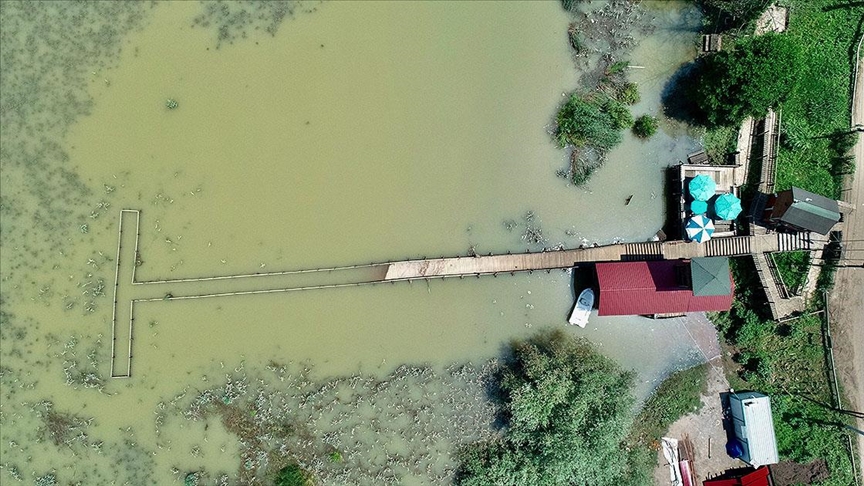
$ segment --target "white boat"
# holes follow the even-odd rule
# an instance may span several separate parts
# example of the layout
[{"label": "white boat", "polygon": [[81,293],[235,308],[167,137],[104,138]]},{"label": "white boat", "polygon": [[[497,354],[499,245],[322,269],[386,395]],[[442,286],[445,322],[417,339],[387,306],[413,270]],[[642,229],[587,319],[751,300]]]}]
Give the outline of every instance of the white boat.
[{"label": "white boat", "polygon": [[593,306],[595,297],[592,288],[586,288],[580,293],[568,322],[572,325],[577,325],[583,328],[586,326]]}]

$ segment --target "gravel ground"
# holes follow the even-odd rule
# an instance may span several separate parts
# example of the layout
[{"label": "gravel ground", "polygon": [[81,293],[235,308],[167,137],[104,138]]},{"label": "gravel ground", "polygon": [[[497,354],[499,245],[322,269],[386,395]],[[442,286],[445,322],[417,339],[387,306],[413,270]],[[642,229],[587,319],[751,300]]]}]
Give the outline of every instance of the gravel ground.
[{"label": "gravel ground", "polygon": [[[725,453],[726,433],[723,427],[720,394],[729,390],[729,385],[723,373],[721,358],[718,357],[709,362],[707,392],[701,397],[702,408],[698,414],[690,414],[673,423],[666,436],[682,440],[688,436],[693,446],[694,459],[691,465],[700,484],[705,479],[718,475],[731,468],[743,466],[743,462],[731,458]],[[654,482],[657,486],[670,485],[668,463],[660,452],[658,456],[658,465],[655,469]]]}]

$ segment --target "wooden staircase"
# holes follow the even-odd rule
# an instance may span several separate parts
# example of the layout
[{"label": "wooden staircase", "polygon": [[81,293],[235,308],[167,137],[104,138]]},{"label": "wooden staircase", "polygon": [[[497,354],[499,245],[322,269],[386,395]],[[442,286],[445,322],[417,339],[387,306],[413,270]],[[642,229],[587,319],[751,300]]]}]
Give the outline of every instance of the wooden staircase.
[{"label": "wooden staircase", "polygon": [[658,260],[663,258],[662,243],[658,242],[642,242],[640,243],[629,243],[625,245],[625,250],[621,257],[622,260],[627,261]]},{"label": "wooden staircase", "polygon": [[778,245],[779,252],[785,251],[812,250],[812,240],[809,232],[797,232],[795,233],[777,233]]},{"label": "wooden staircase", "polygon": [[745,236],[740,236],[736,237],[728,237],[713,239],[705,243],[705,252],[706,256],[738,256],[751,254],[751,237]]}]

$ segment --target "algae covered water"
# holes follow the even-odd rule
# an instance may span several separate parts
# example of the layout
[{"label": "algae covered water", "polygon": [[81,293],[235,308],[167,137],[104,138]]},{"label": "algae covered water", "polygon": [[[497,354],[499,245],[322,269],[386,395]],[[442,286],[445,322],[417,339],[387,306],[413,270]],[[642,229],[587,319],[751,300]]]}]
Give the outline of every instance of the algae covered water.
[{"label": "algae covered water", "polygon": [[[334,266],[432,256],[512,251],[648,238],[662,225],[662,169],[693,149],[694,140],[670,127],[647,143],[628,135],[587,187],[577,189],[554,174],[569,158],[549,137],[554,111],[581,76],[565,38],[570,18],[557,2],[107,3],[2,3],[2,149],[0,251],[2,267],[2,407],[0,480],[95,484],[169,484],[191,477],[208,484],[247,483],[295,459],[326,484],[439,483],[452,477],[457,446],[492,434],[493,409],[484,396],[490,370],[508,342],[546,326],[564,325],[573,300],[572,276],[561,272],[177,302],[147,302],[136,309],[133,376],[123,380],[109,378],[112,300],[119,214],[123,207],[142,210],[139,279],[186,278]],[[625,366],[639,369],[641,396],[670,369],[703,360],[678,321],[650,322],[637,318],[595,319],[584,333]],[[632,78],[643,90],[634,112],[659,114],[659,93],[672,71],[693,56],[697,18],[689,7],[646,4],[645,13],[654,28],[632,51]]]}]

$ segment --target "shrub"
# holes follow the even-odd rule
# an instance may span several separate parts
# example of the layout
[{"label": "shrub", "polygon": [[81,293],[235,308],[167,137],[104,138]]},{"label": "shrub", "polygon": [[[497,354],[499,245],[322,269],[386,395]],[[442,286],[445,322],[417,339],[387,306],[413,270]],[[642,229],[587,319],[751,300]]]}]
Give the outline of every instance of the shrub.
[{"label": "shrub", "polygon": [[702,144],[709,158],[712,163],[724,163],[729,155],[733,153],[737,150],[738,133],[738,127],[716,127],[707,130],[702,138]]},{"label": "shrub", "polygon": [[637,84],[632,82],[626,82],[620,87],[618,91],[617,96],[618,101],[627,105],[633,105],[639,102],[641,98],[639,93]]},{"label": "shrub", "polygon": [[613,77],[624,72],[629,65],[629,61],[625,60],[621,60],[613,63],[609,65],[605,72],[607,77]]},{"label": "shrub", "polygon": [[[571,145],[579,148],[588,146],[603,150],[608,150],[621,142],[620,125],[627,120],[615,120],[608,110],[616,110],[616,117],[621,117],[616,108],[620,106],[626,111],[626,107],[604,95],[596,93],[589,95],[574,93],[560,109],[556,118],[557,124],[556,139],[561,147]],[[629,111],[625,114],[629,116]]]},{"label": "shrub", "polygon": [[658,121],[656,118],[646,114],[639,117],[635,120],[633,127],[633,133],[638,137],[644,139],[650,138],[652,136],[656,133],[658,126]]},{"label": "shrub", "polygon": [[622,130],[631,127],[634,122],[633,116],[630,112],[629,108],[620,102],[612,98],[607,98],[604,103],[602,109],[604,112],[608,114],[611,120],[611,126],[616,130]]},{"label": "shrub", "polygon": [[311,479],[311,475],[306,471],[301,468],[298,464],[294,463],[286,466],[280,470],[276,478],[275,485],[278,486],[308,486],[312,484]]}]

